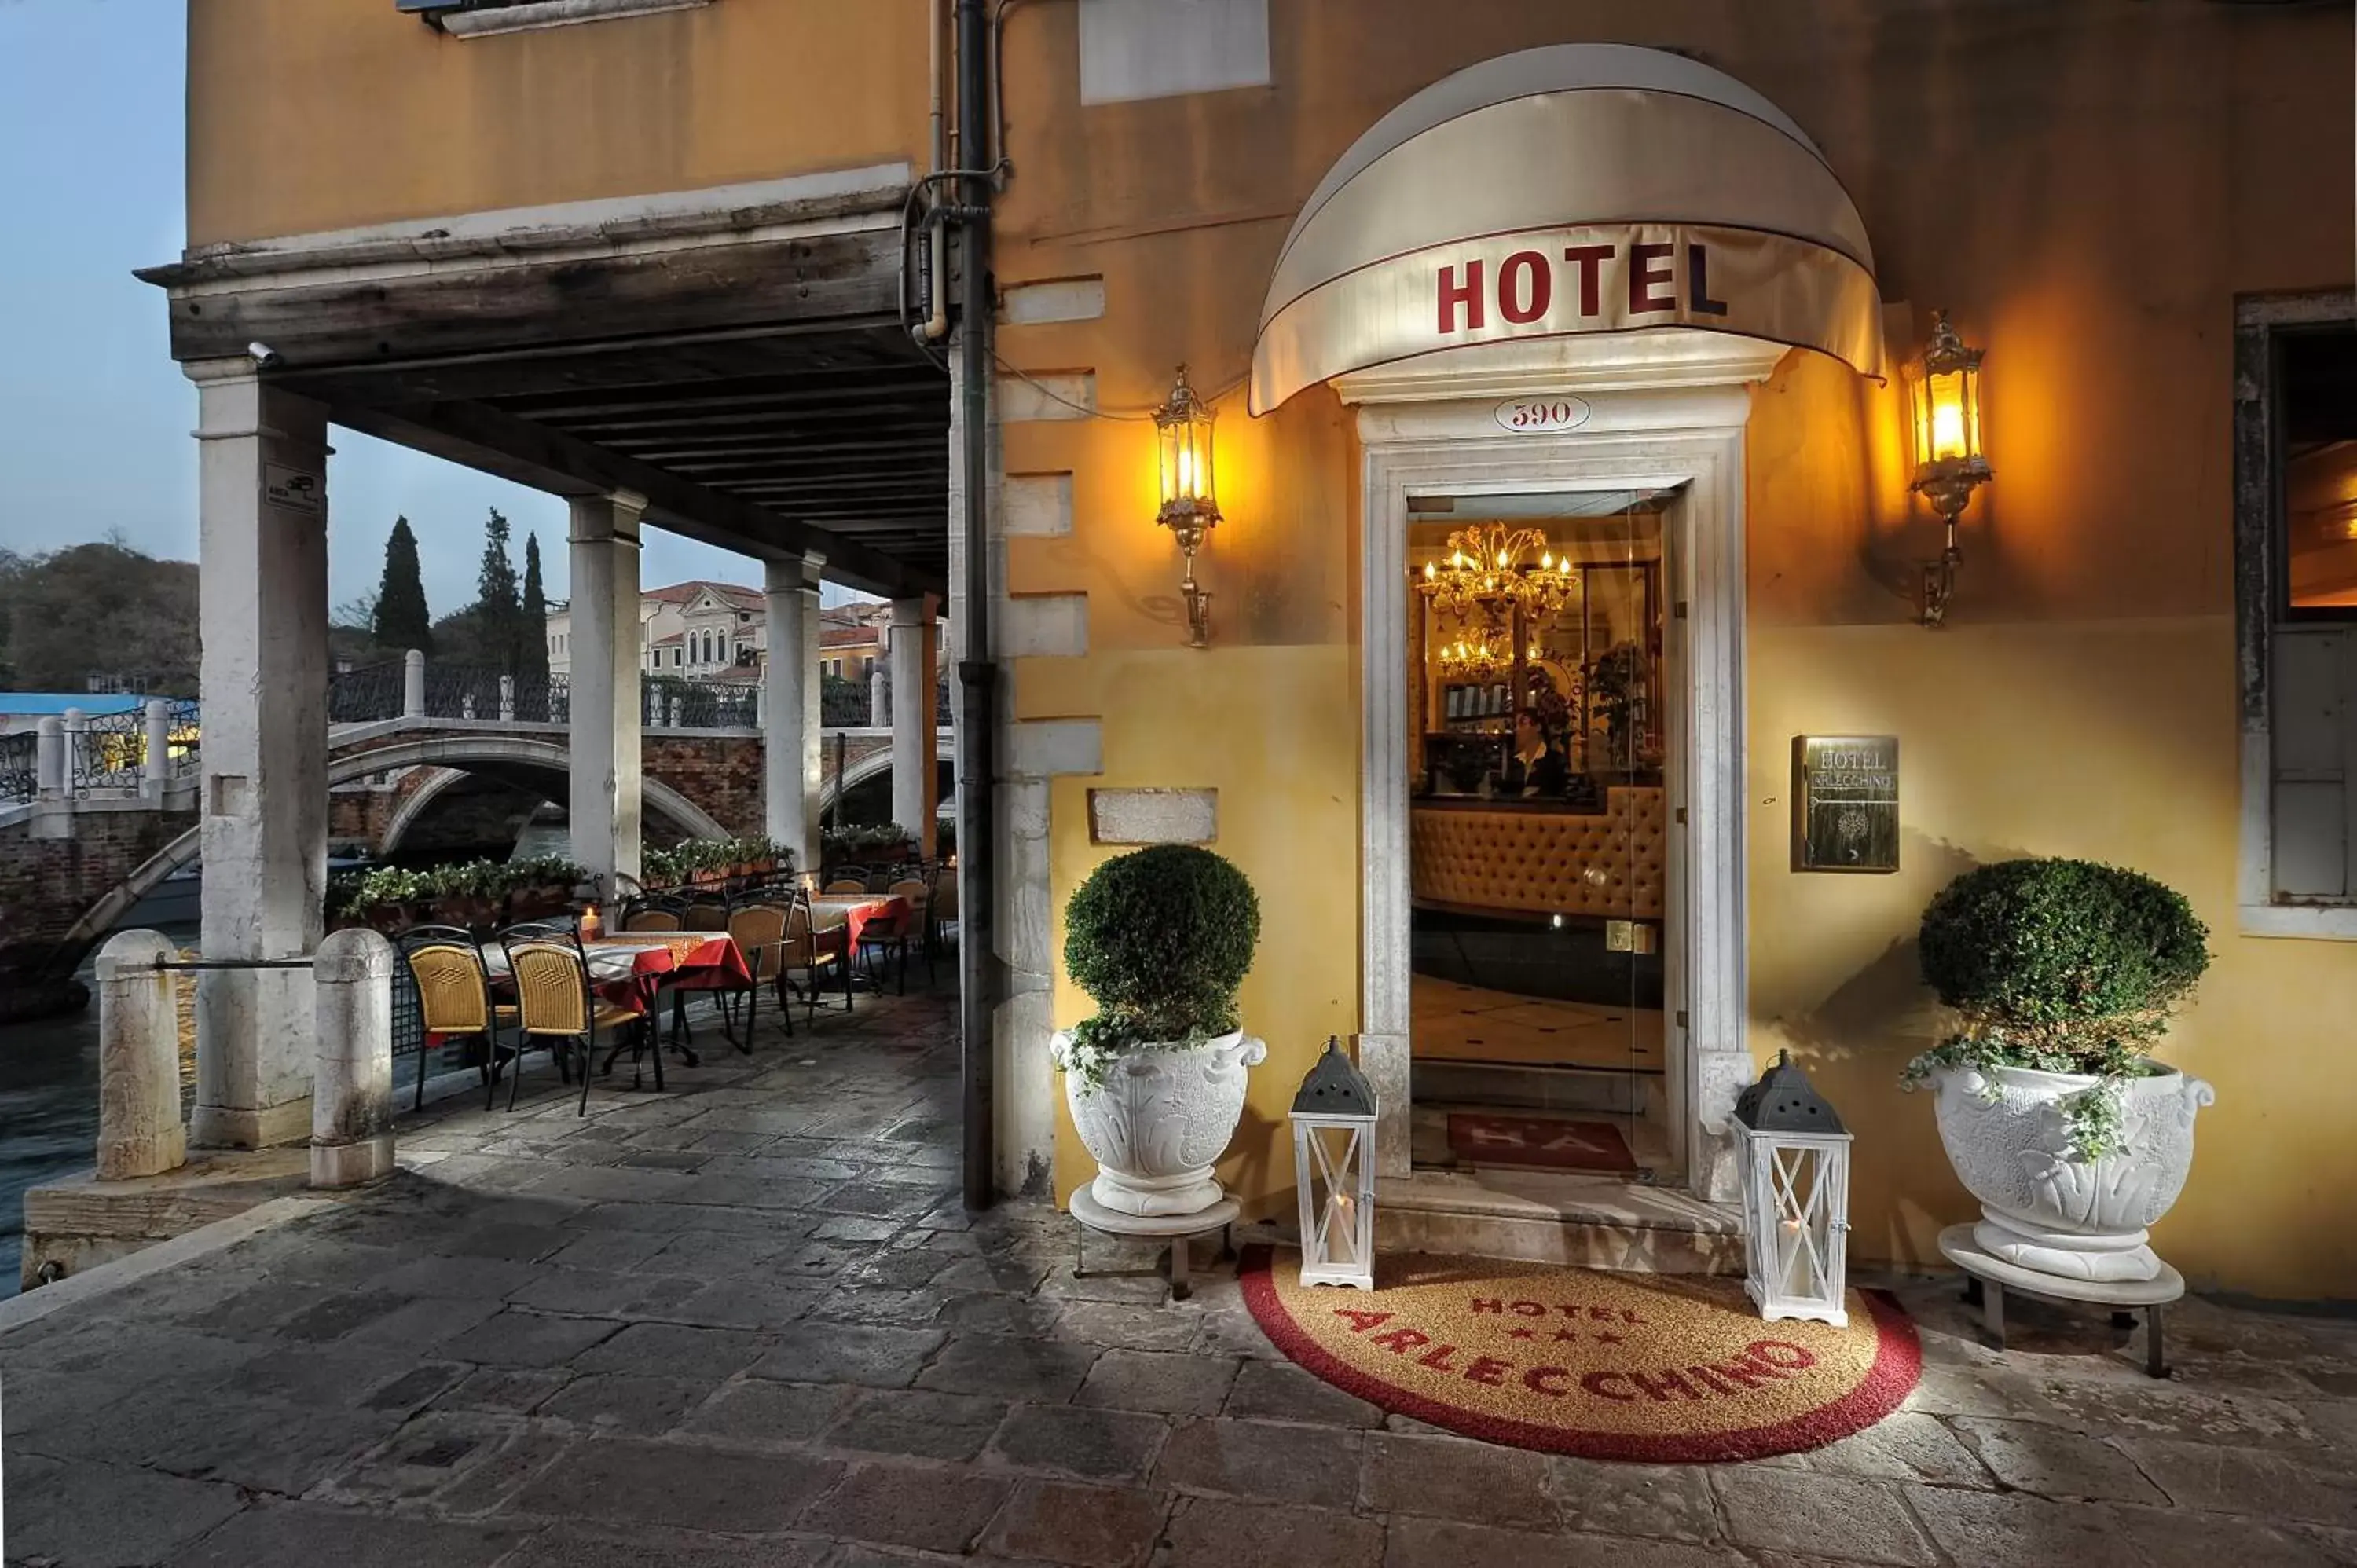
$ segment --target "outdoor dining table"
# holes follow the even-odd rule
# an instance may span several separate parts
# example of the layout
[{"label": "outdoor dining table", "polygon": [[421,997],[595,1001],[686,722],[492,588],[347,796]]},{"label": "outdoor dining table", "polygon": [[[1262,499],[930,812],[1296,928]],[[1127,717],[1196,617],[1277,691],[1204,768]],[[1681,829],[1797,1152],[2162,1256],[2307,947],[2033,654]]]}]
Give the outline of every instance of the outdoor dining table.
[{"label": "outdoor dining table", "polygon": [[810,898],[813,933],[822,935],[848,928],[846,956],[856,954],[866,927],[879,921],[895,921],[911,912],[912,907],[907,897],[897,895],[854,894],[846,895],[814,895]]},{"label": "outdoor dining table", "polygon": [[[752,984],[751,972],[734,938],[724,932],[668,932],[664,933],[622,933],[583,939],[582,947],[593,991],[614,1005],[640,1008],[651,1021],[659,1015],[657,1003],[663,989],[735,991]],[[483,949],[486,970],[495,984],[505,980],[509,970],[504,951],[493,944]],[[699,1058],[687,1046],[673,1042],[686,1065],[696,1066]],[[608,1058],[608,1069],[619,1048]]]}]

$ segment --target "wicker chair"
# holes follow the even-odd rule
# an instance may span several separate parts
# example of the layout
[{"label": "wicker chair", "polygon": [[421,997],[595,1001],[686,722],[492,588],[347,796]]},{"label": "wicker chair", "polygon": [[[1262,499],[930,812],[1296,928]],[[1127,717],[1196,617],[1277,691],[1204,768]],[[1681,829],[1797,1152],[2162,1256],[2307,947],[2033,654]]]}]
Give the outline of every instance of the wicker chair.
[{"label": "wicker chair", "polygon": [[681,928],[681,913],[673,908],[650,903],[627,911],[620,929],[626,933],[640,933],[678,931]]},{"label": "wicker chair", "polygon": [[[399,944],[417,986],[423,1029],[428,1037],[479,1038],[484,1042],[486,1082],[498,1052],[498,1030],[516,1025],[519,1011],[512,1005],[495,1005],[490,999],[488,977],[479,950],[469,932],[454,926],[423,926],[404,933]],[[421,1041],[414,1107],[422,1108],[430,1048]]]},{"label": "wicker chair", "polygon": [[936,978],[931,917],[931,886],[929,881],[920,876],[910,876],[891,884],[887,894],[908,900],[909,912],[896,919],[897,933],[877,938],[883,945],[898,944],[901,973],[899,989],[904,994],[908,948],[911,940],[920,940],[927,964],[928,983]]},{"label": "wicker chair", "polygon": [[[520,928],[502,934],[501,942],[517,995],[520,1018],[509,1104],[511,1111],[515,1105],[523,1054],[533,1038],[545,1040],[563,1074],[571,1050],[580,1051],[581,1094],[576,1114],[585,1115],[592,1072],[591,1057],[597,1030],[642,1026],[647,1015],[640,1004],[617,1005],[599,999],[591,990],[587,958],[576,935]],[[654,1053],[657,1090],[663,1089],[661,1051]],[[495,1055],[491,1073],[493,1093],[499,1070]]]},{"label": "wicker chair", "polygon": [[[748,986],[722,997],[724,1023],[730,1025],[729,1036],[740,1052],[749,1054],[760,991],[765,984],[776,988],[788,1035],[791,1035],[791,1009],[784,1002],[783,959],[791,914],[789,908],[773,905],[753,905],[737,908],[730,917],[728,933],[742,954],[751,979]],[[735,1031],[730,1015],[735,1000],[743,997],[747,1011],[741,1036]]]},{"label": "wicker chair", "polygon": [[840,874],[851,868],[841,868],[835,877],[827,884],[824,891],[827,896],[862,896],[870,892],[869,880],[865,875],[852,875]]}]

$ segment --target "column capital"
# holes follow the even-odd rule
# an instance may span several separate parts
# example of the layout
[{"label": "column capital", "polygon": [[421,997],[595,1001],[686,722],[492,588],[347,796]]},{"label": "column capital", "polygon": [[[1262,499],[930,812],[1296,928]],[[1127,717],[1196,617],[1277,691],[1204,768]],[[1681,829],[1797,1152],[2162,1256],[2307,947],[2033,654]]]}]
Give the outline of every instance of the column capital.
[{"label": "column capital", "polygon": [[822,585],[825,557],[816,552],[764,560],[764,588],[766,593],[774,595],[800,591],[817,592]]},{"label": "column capital", "polygon": [[940,618],[940,600],[937,596],[928,593],[910,597],[890,600],[891,625],[895,628],[923,626]]}]

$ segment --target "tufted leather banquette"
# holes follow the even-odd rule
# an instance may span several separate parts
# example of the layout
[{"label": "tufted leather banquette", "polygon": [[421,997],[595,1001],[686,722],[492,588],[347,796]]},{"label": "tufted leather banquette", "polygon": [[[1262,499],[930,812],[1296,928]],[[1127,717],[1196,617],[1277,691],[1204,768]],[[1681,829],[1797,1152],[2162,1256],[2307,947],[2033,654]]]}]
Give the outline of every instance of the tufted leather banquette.
[{"label": "tufted leather banquette", "polygon": [[1663,791],[1657,788],[1611,788],[1604,812],[1594,814],[1502,807],[1417,805],[1411,819],[1412,888],[1416,900],[1477,910],[1643,919],[1663,918],[1665,851]]}]

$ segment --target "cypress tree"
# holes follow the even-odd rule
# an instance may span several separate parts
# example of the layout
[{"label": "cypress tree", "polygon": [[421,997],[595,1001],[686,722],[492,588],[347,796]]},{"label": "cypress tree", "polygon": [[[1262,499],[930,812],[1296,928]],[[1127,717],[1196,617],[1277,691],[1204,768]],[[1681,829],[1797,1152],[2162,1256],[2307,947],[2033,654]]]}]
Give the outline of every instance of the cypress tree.
[{"label": "cypress tree", "polygon": [[384,564],[371,630],[376,642],[385,649],[404,650],[415,649],[431,656],[433,645],[430,617],[422,582],[416,540],[405,516],[397,517],[386,543]]},{"label": "cypress tree", "polygon": [[509,552],[510,524],[496,508],[490,510],[485,527],[486,541],[479,572],[479,596],[475,608],[485,651],[495,667],[503,673],[517,674],[519,660],[518,633],[521,607],[516,572]]},{"label": "cypress tree", "polygon": [[542,559],[535,532],[527,535],[518,632],[519,662],[515,672],[520,715],[533,721],[544,721],[547,716],[550,671],[547,625],[547,604],[542,573]]}]

